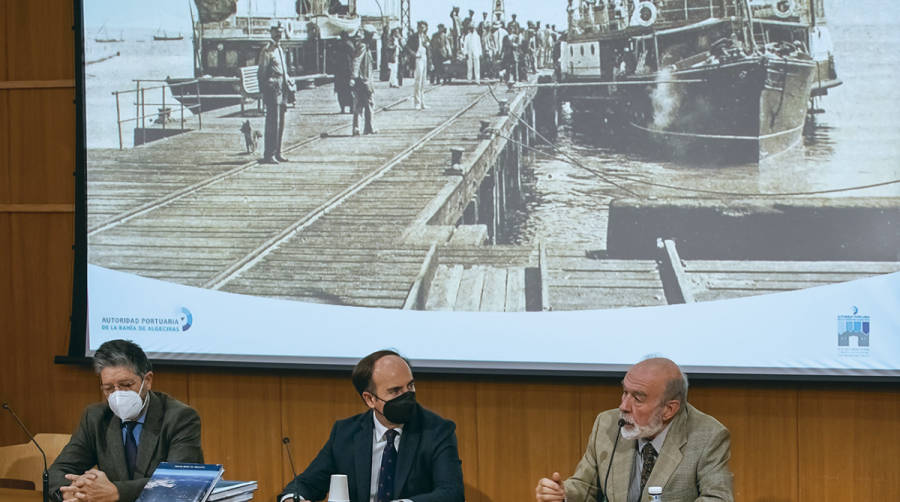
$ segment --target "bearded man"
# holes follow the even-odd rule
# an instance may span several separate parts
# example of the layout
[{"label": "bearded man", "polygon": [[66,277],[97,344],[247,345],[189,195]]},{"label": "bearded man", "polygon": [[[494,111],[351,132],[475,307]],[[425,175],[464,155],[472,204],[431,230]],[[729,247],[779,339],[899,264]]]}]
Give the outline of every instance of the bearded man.
[{"label": "bearded man", "polygon": [[681,370],[671,359],[651,358],[634,365],[624,377],[622,398],[618,408],[600,413],[595,420],[586,450],[572,477],[562,482],[559,473],[540,480],[536,489],[537,502],[563,501],[578,502],[606,500],[612,502],[635,502],[649,500],[647,487],[661,487],[663,499],[667,501],[733,501],[732,474],[728,466],[730,455],[730,438],[728,430],[714,418],[701,412],[687,403],[688,380]]}]

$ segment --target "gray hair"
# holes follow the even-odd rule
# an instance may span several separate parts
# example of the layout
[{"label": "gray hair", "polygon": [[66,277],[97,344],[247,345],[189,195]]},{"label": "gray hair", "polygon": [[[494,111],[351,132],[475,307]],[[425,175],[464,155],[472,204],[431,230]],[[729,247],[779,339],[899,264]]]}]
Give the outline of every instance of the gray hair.
[{"label": "gray hair", "polygon": [[93,365],[96,373],[99,374],[104,368],[111,367],[125,367],[129,369],[138,376],[142,378],[152,370],[152,366],[143,350],[138,345],[131,341],[127,340],[111,340],[102,344],[95,353],[93,357]]},{"label": "gray hair", "polygon": [[678,367],[679,378],[670,379],[666,384],[663,400],[665,402],[672,400],[678,400],[682,408],[687,401],[687,397],[689,384],[686,374]]},{"label": "gray hair", "polygon": [[659,359],[667,361],[677,369],[679,377],[667,380],[662,399],[662,404],[671,400],[678,400],[683,408],[687,400],[689,384],[688,379],[686,375],[677,363],[666,357],[660,353],[649,353],[642,358],[641,362],[653,359]]}]

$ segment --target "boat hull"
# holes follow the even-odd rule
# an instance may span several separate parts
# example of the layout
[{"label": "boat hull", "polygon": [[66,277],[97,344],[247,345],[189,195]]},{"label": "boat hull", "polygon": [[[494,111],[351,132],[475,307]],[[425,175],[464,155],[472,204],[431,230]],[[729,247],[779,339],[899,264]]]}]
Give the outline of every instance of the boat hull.
[{"label": "boat hull", "polygon": [[802,142],[802,135],[816,67],[812,61],[764,56],[748,56],[732,62],[706,65],[684,70],[631,76],[620,85],[607,87],[607,93],[586,87],[589,91],[569,93],[575,110],[602,115],[611,126],[625,129],[630,146],[676,158],[702,162],[755,162],[784,151]]},{"label": "boat hull", "polygon": [[201,77],[197,78],[168,78],[166,81],[174,97],[194,114],[240,104],[242,98],[240,90],[240,80],[236,77]]}]

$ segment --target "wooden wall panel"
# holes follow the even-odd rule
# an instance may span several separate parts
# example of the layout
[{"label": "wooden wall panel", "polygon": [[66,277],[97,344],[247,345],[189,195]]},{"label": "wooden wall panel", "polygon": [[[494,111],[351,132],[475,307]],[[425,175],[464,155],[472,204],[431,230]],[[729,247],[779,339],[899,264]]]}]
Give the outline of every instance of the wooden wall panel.
[{"label": "wooden wall panel", "polygon": [[467,502],[481,502],[485,498],[479,489],[481,485],[478,458],[478,434],[476,400],[477,386],[473,380],[464,380],[444,379],[429,375],[425,377],[416,377],[417,400],[424,406],[442,416],[455,422],[457,429],[457,436],[459,452],[462,463],[463,477],[465,485]]},{"label": "wooden wall panel", "polygon": [[186,403],[190,403],[190,394],[189,390],[190,384],[190,370],[180,367],[154,367],[154,373],[153,390],[158,391],[162,391],[180,401]]},{"label": "wooden wall panel", "polygon": [[773,502],[798,500],[797,453],[798,442],[797,431],[797,391],[788,384],[786,389],[771,385],[762,387],[735,383],[731,386],[702,384],[693,386],[689,392],[689,401],[700,410],[715,417],[727,427],[731,433],[732,458],[729,465],[735,475],[734,486],[736,498],[746,501],[763,501]]},{"label": "wooden wall panel", "polygon": [[75,113],[73,105],[74,89],[23,89],[9,91],[8,119],[10,124],[8,145],[9,149],[8,169],[12,203],[74,203]]},{"label": "wooden wall panel", "polygon": [[[11,199],[10,183],[9,160],[9,97],[10,91],[6,90],[0,90],[0,204],[9,203]],[[0,55],[4,52],[0,50]],[[2,66],[2,61],[0,61],[0,66]],[[4,69],[0,69],[1,74]],[[1,14],[3,9],[0,9]]]},{"label": "wooden wall panel", "polygon": [[[351,416],[367,409],[353,389],[349,374],[343,375],[330,374],[322,376],[308,374],[283,376],[281,386],[282,411],[281,420],[281,434],[278,439],[283,436],[289,437],[296,470],[298,474],[305,469],[328,439],[332,424],[337,420]],[[279,440],[277,444],[281,449],[275,458],[283,460],[277,472],[281,475],[271,495],[277,494],[293,477],[287,456]]]},{"label": "wooden wall panel", "polygon": [[189,402],[201,415],[204,456],[207,463],[222,463],[226,469],[225,478],[235,480],[257,480],[260,487],[258,495],[261,500],[273,500],[280,482],[281,418],[281,407],[279,377],[259,372],[210,370],[198,371],[189,376]]},{"label": "wooden wall panel", "polygon": [[835,500],[851,502],[882,500],[900,500],[900,424],[900,390],[895,386],[858,385],[834,387],[824,386],[811,386],[800,391],[798,406],[799,456],[798,469],[801,481],[798,500]]},{"label": "wooden wall panel", "polygon": [[[614,408],[619,405],[622,392],[620,382],[621,378],[602,378],[579,384],[579,433],[582,439],[582,449],[575,461],[580,459],[586,446],[588,437],[591,431],[596,417],[600,412]],[[574,470],[575,463],[573,463],[570,470]]]},{"label": "wooden wall panel", "polygon": [[584,439],[579,432],[579,393],[574,386],[534,382],[492,382],[487,379],[477,382],[477,418],[479,480],[485,501],[530,500],[534,498],[534,489],[539,479],[557,470],[565,477],[571,474],[578,459],[583,452]]},{"label": "wooden wall panel", "polygon": [[[53,363],[53,354],[66,346],[71,306],[73,258],[71,248],[73,225],[71,215],[54,215],[9,213],[8,218],[8,248],[10,258],[9,285],[10,297],[3,317],[9,330],[5,335],[3,368],[10,378],[4,378],[3,390],[15,404],[18,413],[32,429],[40,431],[52,430],[56,426],[53,400],[36,398],[54,387],[54,379],[64,374]],[[73,389],[72,397],[96,396],[98,387]],[[16,383],[7,387],[7,381]]]},{"label": "wooden wall panel", "polygon": [[73,2],[69,0],[32,0],[24,1],[11,0],[2,2],[6,5],[6,16],[2,22],[5,26],[6,36],[10,42],[6,54],[7,80],[52,80],[73,78],[74,68]]},{"label": "wooden wall panel", "polygon": [[11,17],[9,10],[9,4],[12,2],[5,0],[0,1],[0,32],[0,81],[8,80],[8,70],[7,53],[16,47],[9,35],[9,25]]}]

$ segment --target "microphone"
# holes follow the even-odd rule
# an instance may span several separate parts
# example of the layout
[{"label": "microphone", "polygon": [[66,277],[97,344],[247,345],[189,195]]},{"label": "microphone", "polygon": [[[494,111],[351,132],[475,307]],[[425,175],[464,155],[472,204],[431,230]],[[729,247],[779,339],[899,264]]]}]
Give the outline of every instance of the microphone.
[{"label": "microphone", "polygon": [[618,427],[617,429],[617,433],[611,455],[603,486],[603,498],[605,502],[608,502],[608,480],[616,449],[617,443],[621,434],[621,429],[626,423],[625,419],[620,418],[617,423]]},{"label": "microphone", "polygon": [[295,486],[292,498],[294,502],[299,502],[300,498],[298,487],[296,483],[297,474],[295,469],[290,446],[289,445],[290,441],[289,437],[286,436],[282,438],[282,442],[284,446],[288,456],[292,474],[293,474],[293,479],[295,482]]},{"label": "microphone", "polygon": [[37,442],[34,437],[12,409],[7,402],[2,402],[2,408],[8,411],[14,418],[20,427],[34,444],[40,452],[43,458],[43,465],[44,465],[42,474],[43,494],[43,502],[49,502],[49,475],[46,456],[44,451]]}]

